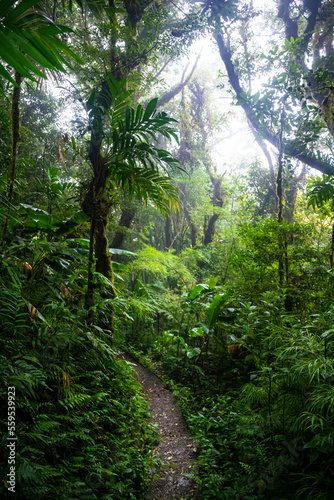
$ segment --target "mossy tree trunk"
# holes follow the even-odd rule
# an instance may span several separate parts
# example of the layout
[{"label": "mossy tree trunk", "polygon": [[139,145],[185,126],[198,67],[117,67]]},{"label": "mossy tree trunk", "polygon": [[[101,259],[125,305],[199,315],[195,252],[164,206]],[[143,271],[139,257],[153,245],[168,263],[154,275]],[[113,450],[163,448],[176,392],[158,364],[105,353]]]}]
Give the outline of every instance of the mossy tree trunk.
[{"label": "mossy tree trunk", "polygon": [[112,248],[121,248],[128,232],[135,217],[137,212],[137,207],[135,203],[131,203],[129,202],[127,206],[123,208],[119,223],[120,228],[117,231],[112,241]]},{"label": "mossy tree trunk", "polygon": [[[11,169],[9,177],[8,201],[10,205],[13,199],[14,191],[14,185],[16,176],[17,154],[18,143],[20,139],[20,102],[21,90],[20,86],[22,82],[22,76],[19,72],[15,72],[15,81],[18,86],[14,86],[13,92],[12,103],[12,158]],[[4,222],[4,223],[1,241],[3,242],[6,236],[8,224],[8,215]]]},{"label": "mossy tree trunk", "polygon": [[[90,218],[91,223],[90,232],[90,247],[88,273],[88,284],[85,305],[87,309],[91,308],[94,304],[94,287],[93,283],[94,265],[94,254],[95,256],[95,271],[100,273],[113,283],[113,271],[111,261],[108,250],[107,227],[109,214],[112,204],[106,189],[107,185],[108,173],[105,163],[105,159],[102,155],[101,151],[102,137],[97,131],[92,131],[92,135],[90,145],[89,156],[93,169],[94,175],[86,194],[82,206],[83,210]],[[115,295],[111,286],[106,290],[101,291],[101,295],[111,298]],[[88,319],[91,323],[92,318]]]},{"label": "mossy tree trunk", "polygon": [[22,81],[22,76],[19,72],[15,72],[15,81],[19,87],[14,86],[12,102],[12,164],[10,176],[9,189],[9,193],[8,197],[10,204],[13,198],[14,184],[16,175],[17,153],[17,148],[20,137],[19,135],[20,121],[20,111],[19,107],[20,103],[20,94],[21,90],[20,86]]},{"label": "mossy tree trunk", "polygon": [[110,256],[108,254],[108,241],[106,233],[107,228],[108,218],[107,214],[99,214],[96,221],[95,244],[96,271],[102,274],[107,277],[111,282],[113,278],[113,274]]}]

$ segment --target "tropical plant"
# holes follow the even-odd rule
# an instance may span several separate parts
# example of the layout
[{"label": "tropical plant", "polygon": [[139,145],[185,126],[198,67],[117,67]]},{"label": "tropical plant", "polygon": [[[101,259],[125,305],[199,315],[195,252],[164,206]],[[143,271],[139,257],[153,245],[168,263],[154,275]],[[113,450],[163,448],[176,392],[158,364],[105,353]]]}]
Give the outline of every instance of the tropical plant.
[{"label": "tropical plant", "polygon": [[328,175],[324,175],[321,177],[317,177],[308,179],[307,193],[308,197],[308,205],[314,209],[322,207],[327,203],[330,202],[331,209],[333,210],[334,192],[334,187],[333,178]]},{"label": "tropical plant", "polygon": [[[36,76],[40,78],[46,78],[42,68],[54,71],[65,71],[65,67],[71,67],[66,57],[80,62],[79,57],[65,44],[58,37],[72,31],[71,28],[55,24],[39,7],[37,0],[23,0],[18,3],[13,0],[1,1],[0,12],[1,25],[0,30],[0,58],[23,77],[34,80]],[[2,63],[0,63],[0,75],[16,86],[18,84]]]},{"label": "tropical plant", "polygon": [[63,194],[67,191],[73,190],[76,186],[76,182],[61,182],[58,176],[58,168],[54,166],[46,169],[45,173],[45,177],[42,181],[40,178],[36,178],[35,181],[40,190],[44,193],[47,199],[47,203],[48,213],[51,214],[54,205],[59,205],[59,200]]},{"label": "tropical plant", "polygon": [[[1,433],[0,488],[3,499],[13,496],[8,476],[8,434],[11,428],[7,427],[8,387],[16,394],[15,407],[15,434],[18,438],[15,456],[15,499],[43,499],[52,495],[59,499],[72,497],[86,499],[111,495],[115,498],[138,498],[149,461],[148,447],[153,431],[146,426],[146,403],[140,399],[137,386],[123,363],[117,361],[111,337],[97,325],[86,326],[86,311],[82,309],[84,292],[87,281],[85,277],[89,240],[82,238],[71,238],[55,241],[57,229],[52,223],[57,224],[56,218],[42,211],[25,205],[26,213],[21,213],[23,206],[9,213],[15,220],[7,226],[18,233],[17,223],[23,220],[25,225],[29,226],[29,220],[34,223],[29,229],[3,248],[0,261],[1,288],[0,292],[1,366]],[[114,302],[120,313],[126,306],[119,297]],[[67,230],[72,231],[79,226],[72,221]],[[103,315],[103,303],[98,314]],[[65,226],[60,224],[57,228],[61,231]]]},{"label": "tropical plant", "polygon": [[83,202],[83,208],[91,220],[90,239],[91,237],[89,282],[87,304],[92,304],[92,258],[95,251],[96,270],[112,282],[112,269],[107,252],[108,247],[106,233],[109,212],[113,204],[114,186],[119,186],[127,191],[130,198],[135,194],[146,202],[150,199],[161,211],[168,211],[172,206],[177,210],[177,190],[172,184],[169,175],[161,173],[161,168],[177,168],[177,162],[169,152],[151,144],[151,140],[158,143],[159,135],[169,140],[178,138],[170,125],[176,121],[163,113],[156,113],[156,99],[150,102],[145,110],[139,105],[134,109],[129,102],[130,92],[124,91],[125,79],[117,83],[112,75],[108,75],[105,80],[109,87],[98,92],[93,90],[86,104],[88,115],[88,127],[91,131],[91,142],[94,146],[88,153],[93,169],[93,176]]}]

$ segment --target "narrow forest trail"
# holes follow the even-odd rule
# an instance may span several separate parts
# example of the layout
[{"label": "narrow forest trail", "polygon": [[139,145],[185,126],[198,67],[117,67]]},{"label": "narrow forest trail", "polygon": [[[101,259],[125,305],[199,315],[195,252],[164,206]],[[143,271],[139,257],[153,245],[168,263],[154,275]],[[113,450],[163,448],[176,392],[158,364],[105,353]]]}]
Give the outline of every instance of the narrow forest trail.
[{"label": "narrow forest trail", "polygon": [[195,497],[196,483],[190,478],[184,475],[193,472],[196,449],[196,443],[190,435],[175,396],[169,390],[165,389],[161,380],[138,363],[129,355],[124,352],[123,357],[132,363],[137,374],[137,378],[142,387],[143,393],[150,405],[149,410],[152,416],[152,421],[157,423],[160,443],[153,451],[153,455],[160,455],[162,463],[160,469],[151,471],[152,481],[145,495],[145,500],[187,499]]}]

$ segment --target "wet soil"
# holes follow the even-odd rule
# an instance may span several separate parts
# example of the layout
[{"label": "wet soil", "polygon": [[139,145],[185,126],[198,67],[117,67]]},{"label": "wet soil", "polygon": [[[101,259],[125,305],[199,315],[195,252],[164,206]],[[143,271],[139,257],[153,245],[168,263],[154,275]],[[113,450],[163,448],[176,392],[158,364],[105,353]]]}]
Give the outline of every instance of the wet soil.
[{"label": "wet soil", "polygon": [[151,483],[144,497],[147,500],[190,499],[195,497],[197,485],[187,474],[194,473],[194,464],[196,456],[196,442],[190,435],[175,396],[163,386],[163,382],[126,353],[123,358],[132,363],[138,380],[142,387],[143,393],[149,403],[152,422],[156,423],[160,441],[157,447],[151,452],[155,455],[159,456],[162,464],[159,468],[150,470]]}]

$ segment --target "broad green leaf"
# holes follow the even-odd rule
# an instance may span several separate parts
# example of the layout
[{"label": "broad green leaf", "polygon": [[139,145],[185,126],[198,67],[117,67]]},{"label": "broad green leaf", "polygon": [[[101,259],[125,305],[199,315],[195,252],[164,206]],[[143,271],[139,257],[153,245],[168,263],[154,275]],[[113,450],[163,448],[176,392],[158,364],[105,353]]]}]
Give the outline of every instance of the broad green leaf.
[{"label": "broad green leaf", "polygon": [[120,249],[109,248],[108,250],[111,254],[118,255],[137,255],[137,254],[126,250]]},{"label": "broad green leaf", "polygon": [[90,241],[89,239],[79,238],[70,238],[72,239],[67,239],[62,242],[65,244],[74,243],[81,246],[85,247],[89,247],[90,245]]},{"label": "broad green leaf", "polygon": [[59,61],[59,59],[64,59],[58,54],[54,55],[53,46],[53,41],[48,40],[47,37],[37,36],[35,34],[27,33],[27,37],[34,46],[52,65],[54,70],[65,71],[63,67]]},{"label": "broad green leaf", "polygon": [[188,331],[190,337],[192,338],[197,337],[202,337],[204,334],[205,333],[203,328],[199,327],[195,327]]},{"label": "broad green leaf", "polygon": [[129,269],[129,266],[125,264],[123,264],[113,261],[111,261],[111,262],[113,269],[118,270],[120,270],[125,271]]},{"label": "broad green leaf", "polygon": [[214,298],[208,310],[207,315],[207,325],[209,329],[211,328],[216,321],[218,317],[221,310],[221,308],[227,301],[230,297],[230,296],[229,292],[225,294],[217,294]]},{"label": "broad green leaf", "polygon": [[[24,14],[29,13],[31,8],[32,7],[38,3],[38,0],[24,0],[17,4],[11,12],[6,16],[5,21],[7,23],[9,23],[15,20],[19,17],[20,17]],[[17,2],[13,2],[13,4],[15,3]]]},{"label": "broad green leaf", "polygon": [[182,338],[184,337],[177,336],[175,337],[177,342],[181,344],[181,345],[187,349],[188,347],[188,346],[184,339]]},{"label": "broad green leaf", "polygon": [[72,30],[68,27],[67,27],[60,25],[49,24],[46,26],[44,26],[38,29],[38,33],[44,35],[51,36],[60,35],[60,34],[72,32]]},{"label": "broad green leaf", "polygon": [[32,66],[32,64],[22,53],[20,54],[16,47],[8,43],[8,36],[7,38],[1,30],[0,33],[0,58],[7,62],[8,64],[23,76],[30,79],[32,78],[30,74],[24,66],[25,61],[27,61],[26,66]]},{"label": "broad green leaf", "polygon": [[187,352],[187,356],[190,360],[191,359],[197,356],[201,353],[201,349],[198,347],[194,347],[196,348],[188,348]]},{"label": "broad green leaf", "polygon": [[198,297],[203,290],[207,290],[209,289],[209,285],[205,284],[197,284],[191,291],[188,295],[188,299],[192,300]]},{"label": "broad green leaf", "polygon": [[[52,38],[52,43],[56,49],[63,52],[69,57],[74,60],[79,64],[83,64],[83,62],[79,56],[74,52],[66,45],[55,38]],[[60,57],[67,66],[71,67],[68,61],[61,57],[59,53],[58,52],[58,57]]]},{"label": "broad green leaf", "polygon": [[[73,31],[68,27],[54,24],[40,9],[37,2],[33,0],[23,0],[20,2],[1,2],[0,11],[1,15],[0,34],[0,58],[24,77],[34,80],[33,73],[44,78],[45,76],[41,70],[35,65],[33,61],[49,69],[54,70],[65,71],[63,64],[69,66],[68,61],[63,57],[62,53],[80,63],[80,58],[70,49],[66,45],[56,38],[56,35]],[[12,83],[14,83],[12,78],[1,64],[0,69],[0,74]]]},{"label": "broad green leaf", "polygon": [[25,213],[29,212],[27,211],[39,212],[44,214],[49,215],[48,212],[45,211],[36,207],[34,207],[28,204],[25,204],[21,203],[19,208],[23,207],[26,210],[22,212]]},{"label": "broad green leaf", "polygon": [[17,87],[19,87],[18,85],[1,63],[0,64],[0,75],[2,76],[11,83]]},{"label": "broad green leaf", "polygon": [[212,277],[210,279],[209,277],[208,283],[210,290],[213,290],[215,287],[217,283],[217,279],[216,279]]}]

